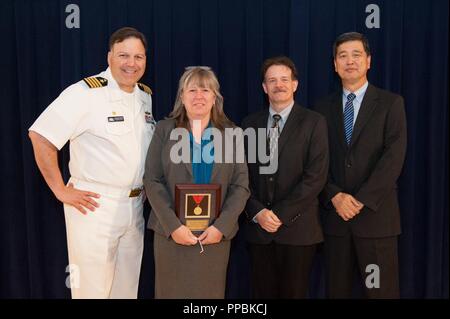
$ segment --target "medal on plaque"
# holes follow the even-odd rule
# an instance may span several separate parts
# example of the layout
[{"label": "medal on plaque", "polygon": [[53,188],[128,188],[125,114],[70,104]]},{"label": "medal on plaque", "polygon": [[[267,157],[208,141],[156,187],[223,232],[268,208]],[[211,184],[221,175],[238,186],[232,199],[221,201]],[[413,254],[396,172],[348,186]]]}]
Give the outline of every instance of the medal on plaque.
[{"label": "medal on plaque", "polygon": [[220,215],[219,208],[221,201],[220,184],[177,184],[175,187],[175,210],[177,215],[181,222],[193,232],[202,232]]},{"label": "medal on plaque", "polygon": [[203,210],[202,209],[199,205],[204,197],[204,195],[192,195],[193,200],[194,200],[197,205],[194,209],[193,213],[197,216],[201,214]]}]

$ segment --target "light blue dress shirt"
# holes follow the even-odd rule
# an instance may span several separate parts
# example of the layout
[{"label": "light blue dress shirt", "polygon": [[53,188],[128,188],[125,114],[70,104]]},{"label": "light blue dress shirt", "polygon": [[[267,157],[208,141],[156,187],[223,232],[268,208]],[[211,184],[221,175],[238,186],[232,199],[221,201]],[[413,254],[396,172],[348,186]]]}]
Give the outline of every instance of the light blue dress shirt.
[{"label": "light blue dress shirt", "polygon": [[278,114],[282,117],[278,123],[279,125],[279,131],[281,135],[281,133],[287,120],[292,109],[294,105],[293,101],[289,106],[279,113],[276,112],[270,105],[269,109],[269,115],[267,125],[268,132],[271,127],[272,127],[273,123],[273,115]]},{"label": "light blue dress shirt", "polygon": [[211,177],[214,164],[214,147],[211,148],[210,153],[204,152],[204,148],[210,143],[212,142],[211,137],[212,135],[207,132],[212,129],[210,123],[205,130],[202,135],[201,143],[196,143],[193,137],[192,132],[190,132],[190,140],[191,154],[192,168],[194,180],[194,184],[209,184]]}]

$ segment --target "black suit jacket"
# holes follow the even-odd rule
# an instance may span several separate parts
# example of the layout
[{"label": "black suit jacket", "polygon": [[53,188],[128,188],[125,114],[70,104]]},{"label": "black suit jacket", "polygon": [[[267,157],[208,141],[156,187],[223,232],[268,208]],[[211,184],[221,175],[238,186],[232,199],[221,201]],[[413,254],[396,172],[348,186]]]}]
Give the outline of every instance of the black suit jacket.
[{"label": "black suit jacket", "polygon": [[[342,90],[325,98],[316,104],[315,110],[324,115],[328,124],[330,155],[330,169],[327,183],[321,195],[323,227],[326,234],[340,236],[351,233],[358,237],[374,238],[399,235],[401,231],[399,207],[397,197],[397,187],[396,182],[401,172],[405,156],[407,135],[404,102],[402,97],[369,84],[361,105],[354,127],[350,146],[346,143],[344,135]],[[330,200],[339,192],[349,193],[365,205],[361,212],[348,222],[344,221],[336,212]]]},{"label": "black suit jacket", "polygon": [[[246,230],[248,242],[259,244],[267,244],[273,241],[283,244],[300,245],[309,245],[324,241],[319,216],[319,205],[318,196],[326,181],[329,161],[326,122],[324,118],[319,114],[295,104],[280,135],[278,151],[279,155],[278,164],[278,169],[274,175],[261,175],[259,169],[260,163],[248,163],[251,195],[246,206],[246,214],[248,219]],[[283,223],[276,233],[268,233],[251,220],[263,208],[272,209]],[[243,129],[250,128],[266,128],[270,110],[266,110],[250,115],[244,119],[242,125]],[[248,159],[248,145],[246,145],[247,159]]]}]

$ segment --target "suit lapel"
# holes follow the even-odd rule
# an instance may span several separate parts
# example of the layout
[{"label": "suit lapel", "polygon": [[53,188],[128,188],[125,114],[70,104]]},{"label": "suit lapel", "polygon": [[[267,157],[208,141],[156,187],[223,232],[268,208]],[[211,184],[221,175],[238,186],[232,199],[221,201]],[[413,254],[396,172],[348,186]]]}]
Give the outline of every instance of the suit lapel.
[{"label": "suit lapel", "polygon": [[212,184],[215,179],[217,175],[220,170],[221,169],[217,166],[222,165],[219,163],[214,163],[212,172],[210,180],[210,181]]},{"label": "suit lapel", "polygon": [[332,122],[336,132],[339,142],[344,149],[347,149],[348,146],[345,137],[344,131],[343,114],[342,95],[342,91],[338,91],[334,96],[332,99],[331,112],[331,117],[333,120]]},{"label": "suit lapel", "polygon": [[[221,154],[221,158],[218,158],[219,162],[216,161],[216,155],[219,154],[215,151],[214,153],[215,157],[215,163],[214,163],[211,175],[211,181],[212,183],[215,179],[219,184],[221,179],[216,180],[219,175],[220,176],[221,172],[224,167],[224,164],[228,164],[226,162],[226,147],[225,143],[226,139],[226,134],[227,134],[224,130],[220,135],[221,144],[220,145],[213,135],[214,150],[218,150],[220,146],[222,150]],[[234,156],[238,156],[235,153]]]},{"label": "suit lapel", "polygon": [[215,178],[220,171],[221,167],[221,165],[223,165],[225,158],[225,134],[226,133],[222,132],[221,137],[221,142],[222,140],[221,146],[215,139],[213,140],[214,146],[214,155],[215,157],[217,153],[216,151],[220,145],[222,149],[222,155],[221,153],[222,158],[220,158],[220,162],[218,164],[216,161],[214,162],[210,180],[211,184]]},{"label": "suit lapel", "polygon": [[280,156],[281,153],[289,138],[295,131],[295,130],[298,126],[298,124],[303,116],[302,115],[301,107],[297,104],[295,103],[290,113],[281,133],[278,143],[278,155]]},{"label": "suit lapel", "polygon": [[[191,157],[190,157],[188,163],[186,163],[182,161],[178,164],[181,165],[183,165],[188,172],[190,176],[192,181],[193,181],[193,172],[192,168]],[[178,140],[173,140],[169,139],[166,141],[166,145],[168,145],[169,151],[176,143],[180,142],[183,137],[181,135]],[[172,129],[176,129],[175,120]],[[190,152],[190,148],[189,150],[189,157],[190,155],[191,156]]]},{"label": "suit lapel", "polygon": [[[183,162],[183,161],[179,164],[183,165],[188,172],[193,182],[193,173],[191,160],[192,156],[190,148],[189,149],[189,161],[187,162]],[[171,140],[169,139],[167,143],[169,144],[169,149],[171,149],[174,145],[180,141],[181,141],[182,137],[180,137],[179,140],[175,141],[176,140]],[[175,126],[174,127],[175,129]]]},{"label": "suit lapel", "polygon": [[257,128],[263,128],[267,129],[267,126],[269,114],[269,109],[267,108],[265,112],[262,112],[258,118],[257,117],[256,124]]},{"label": "suit lapel", "polygon": [[[256,129],[256,134],[257,138],[256,149],[257,154],[259,154],[260,150],[259,149],[260,145],[259,144],[259,136],[258,136],[260,127],[266,130],[267,130],[268,119],[269,115],[269,108],[266,108],[263,112],[259,113],[259,115],[255,120],[252,126]],[[266,143],[264,149],[265,154],[269,153],[268,146],[269,148],[268,141],[268,131],[266,131],[266,134],[265,139]],[[258,161],[259,165],[261,164],[258,158]]]},{"label": "suit lapel", "polygon": [[359,136],[363,128],[367,123],[370,117],[376,106],[377,93],[374,87],[369,84],[363,99],[356,121],[354,127],[351,140],[350,147],[353,145]]},{"label": "suit lapel", "polygon": [[193,181],[193,176],[192,163],[188,162],[190,163],[184,163],[185,167],[189,173]]}]

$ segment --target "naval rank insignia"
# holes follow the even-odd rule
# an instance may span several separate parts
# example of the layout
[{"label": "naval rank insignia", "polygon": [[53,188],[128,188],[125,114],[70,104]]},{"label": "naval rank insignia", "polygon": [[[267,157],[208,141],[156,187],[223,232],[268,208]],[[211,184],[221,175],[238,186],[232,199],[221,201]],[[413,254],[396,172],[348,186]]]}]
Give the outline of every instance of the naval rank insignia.
[{"label": "naval rank insignia", "polygon": [[109,81],[105,78],[101,77],[87,77],[89,78],[84,78],[83,81],[87,84],[89,88],[98,88],[107,86],[108,82]]},{"label": "naval rank insignia", "polygon": [[150,95],[152,95],[152,90],[146,85],[141,83],[137,83],[137,84],[139,88],[140,89],[146,93]]}]

